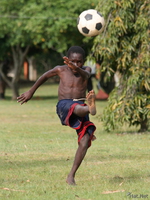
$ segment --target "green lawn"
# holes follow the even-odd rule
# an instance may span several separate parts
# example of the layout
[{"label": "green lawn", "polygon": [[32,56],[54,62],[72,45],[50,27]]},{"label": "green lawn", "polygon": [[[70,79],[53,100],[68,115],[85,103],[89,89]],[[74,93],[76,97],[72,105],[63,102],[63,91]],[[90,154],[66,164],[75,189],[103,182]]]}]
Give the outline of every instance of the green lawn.
[{"label": "green lawn", "polygon": [[[0,164],[0,199],[21,200],[109,200],[142,199],[150,199],[150,134],[137,134],[135,128],[125,126],[115,132],[110,133],[106,133],[103,128],[103,124],[99,120],[99,115],[108,102],[100,101],[96,101],[98,114],[90,119],[96,124],[97,128],[96,132],[97,140],[93,142],[82,164],[77,173],[76,177],[77,187],[67,185],[65,181],[72,165],[77,146],[77,137],[75,131],[66,126],[62,126],[55,112],[55,106],[57,102],[57,85],[53,85],[45,84],[38,89],[32,100],[22,106],[16,102],[10,100],[11,96],[11,91],[7,88],[6,100],[0,102],[0,115],[1,119],[0,126],[0,153],[1,157]],[[29,88],[20,88],[21,93]]]}]

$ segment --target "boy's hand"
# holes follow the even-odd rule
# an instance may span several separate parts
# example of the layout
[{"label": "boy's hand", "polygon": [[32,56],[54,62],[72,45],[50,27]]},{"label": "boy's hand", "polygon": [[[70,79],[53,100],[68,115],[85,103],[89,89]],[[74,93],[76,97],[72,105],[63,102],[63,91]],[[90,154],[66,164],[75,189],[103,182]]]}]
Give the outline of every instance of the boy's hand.
[{"label": "boy's hand", "polygon": [[73,70],[75,70],[79,67],[77,66],[72,62],[70,61],[68,57],[64,56],[63,59],[64,59],[64,63],[68,65],[68,67],[72,69]]},{"label": "boy's hand", "polygon": [[26,92],[22,94],[18,97],[17,98],[18,102],[17,100],[18,104],[20,101],[22,106],[23,103],[25,103],[32,98],[33,94],[29,91]]}]

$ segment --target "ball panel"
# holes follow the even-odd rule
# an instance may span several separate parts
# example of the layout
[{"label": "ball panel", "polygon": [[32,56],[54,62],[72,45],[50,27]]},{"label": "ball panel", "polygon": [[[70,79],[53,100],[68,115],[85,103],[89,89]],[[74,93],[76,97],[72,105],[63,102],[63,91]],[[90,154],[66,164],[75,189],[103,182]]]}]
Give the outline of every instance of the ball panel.
[{"label": "ball panel", "polygon": [[79,25],[80,17],[77,19],[77,25]]},{"label": "ball panel", "polygon": [[97,23],[95,27],[95,29],[99,30],[97,31],[101,30],[102,26],[102,24],[101,23]]},{"label": "ball panel", "polygon": [[101,13],[97,11],[97,14],[101,16],[99,17],[103,17]]},{"label": "ball panel", "polygon": [[84,34],[88,34],[90,30],[85,27],[83,27],[82,30]]},{"label": "ball panel", "polygon": [[85,18],[87,21],[89,20],[92,20],[93,16],[94,15],[88,14],[87,15],[86,13]]}]

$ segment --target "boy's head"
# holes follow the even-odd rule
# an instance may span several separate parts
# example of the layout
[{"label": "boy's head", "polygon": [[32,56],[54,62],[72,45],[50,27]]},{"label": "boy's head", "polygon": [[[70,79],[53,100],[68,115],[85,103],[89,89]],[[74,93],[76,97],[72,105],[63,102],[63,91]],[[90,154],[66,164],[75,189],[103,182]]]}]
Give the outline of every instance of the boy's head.
[{"label": "boy's head", "polygon": [[[82,68],[84,64],[85,58],[85,52],[81,47],[77,46],[74,46],[70,47],[67,53],[67,56],[72,63],[80,68]],[[77,71],[76,70],[72,70],[74,74],[77,74]]]},{"label": "boy's head", "polygon": [[69,59],[70,55],[70,54],[75,53],[81,54],[83,58],[84,61],[85,59],[85,53],[84,49],[79,46],[73,46],[69,48],[67,52],[67,56]]}]

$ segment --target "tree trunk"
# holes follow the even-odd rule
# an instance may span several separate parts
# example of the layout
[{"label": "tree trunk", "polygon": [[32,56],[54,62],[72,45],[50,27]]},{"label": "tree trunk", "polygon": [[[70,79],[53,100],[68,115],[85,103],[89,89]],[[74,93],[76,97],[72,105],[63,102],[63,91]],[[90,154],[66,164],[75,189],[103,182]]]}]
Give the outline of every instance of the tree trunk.
[{"label": "tree trunk", "polygon": [[2,71],[3,63],[0,63],[0,99],[4,99],[5,98],[5,94],[6,84],[10,87],[11,87],[11,83],[7,76],[3,71],[3,69]]},{"label": "tree trunk", "polygon": [[18,83],[20,79],[21,72],[23,65],[23,64],[25,57],[27,54],[29,50],[29,46],[26,47],[24,51],[23,52],[20,45],[15,46],[17,47],[12,47],[12,53],[14,65],[14,77],[12,79],[12,84],[11,86],[13,94],[12,99],[12,100],[16,100],[16,99],[19,95],[19,88]]},{"label": "tree trunk", "polygon": [[11,89],[12,87],[12,94],[13,92],[12,96],[12,100],[16,100],[19,95],[19,93],[18,82],[15,82],[13,83]]},{"label": "tree trunk", "polygon": [[6,85],[1,76],[0,79],[0,99],[5,99],[5,87]]},{"label": "tree trunk", "polygon": [[146,119],[142,121],[140,125],[140,129],[139,132],[146,132],[148,129],[148,119],[146,117]]}]

